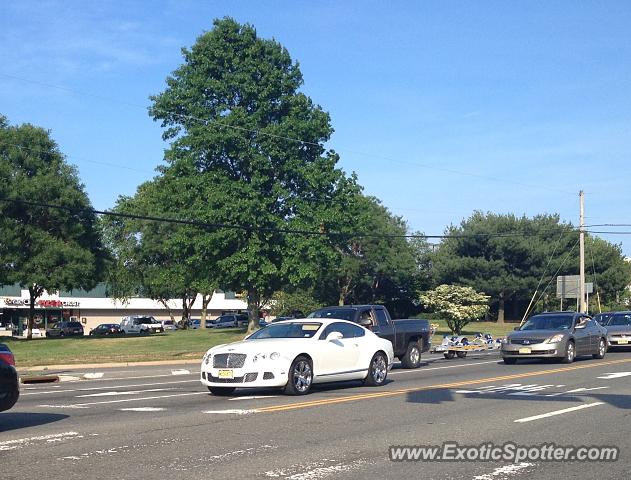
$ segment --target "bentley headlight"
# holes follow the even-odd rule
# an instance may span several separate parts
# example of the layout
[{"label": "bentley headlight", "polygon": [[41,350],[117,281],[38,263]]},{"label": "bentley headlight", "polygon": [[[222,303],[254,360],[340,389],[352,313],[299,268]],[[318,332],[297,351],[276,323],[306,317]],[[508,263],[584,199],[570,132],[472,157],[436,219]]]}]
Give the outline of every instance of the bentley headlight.
[{"label": "bentley headlight", "polygon": [[208,353],[206,353],[203,358],[203,364],[204,362],[207,366],[209,364],[212,356],[212,354]]}]

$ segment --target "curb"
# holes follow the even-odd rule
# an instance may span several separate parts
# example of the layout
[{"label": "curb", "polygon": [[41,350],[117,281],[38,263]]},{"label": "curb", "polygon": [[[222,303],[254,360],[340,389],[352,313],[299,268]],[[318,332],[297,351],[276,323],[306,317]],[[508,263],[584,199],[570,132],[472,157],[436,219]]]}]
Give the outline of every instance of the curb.
[{"label": "curb", "polygon": [[197,365],[201,363],[201,360],[190,360],[149,361],[143,362],[116,362],[87,364],[72,364],[46,365],[34,366],[19,368],[19,372],[41,371],[54,370],[92,370],[98,368],[134,367],[137,366],[160,366],[193,364]]}]

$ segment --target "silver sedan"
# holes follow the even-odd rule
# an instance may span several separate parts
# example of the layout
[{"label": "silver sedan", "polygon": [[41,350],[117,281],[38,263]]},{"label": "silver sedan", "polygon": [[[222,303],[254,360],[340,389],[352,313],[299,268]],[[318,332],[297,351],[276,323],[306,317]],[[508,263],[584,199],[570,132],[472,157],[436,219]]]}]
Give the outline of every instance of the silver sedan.
[{"label": "silver sedan", "polygon": [[604,358],[607,349],[606,330],[587,315],[574,312],[551,312],[536,315],[530,318],[513,332],[508,335],[506,341],[502,344],[501,353],[505,364],[514,364],[518,359],[531,358],[556,358],[565,363],[572,363],[577,356],[586,355],[591,355],[595,358]]}]

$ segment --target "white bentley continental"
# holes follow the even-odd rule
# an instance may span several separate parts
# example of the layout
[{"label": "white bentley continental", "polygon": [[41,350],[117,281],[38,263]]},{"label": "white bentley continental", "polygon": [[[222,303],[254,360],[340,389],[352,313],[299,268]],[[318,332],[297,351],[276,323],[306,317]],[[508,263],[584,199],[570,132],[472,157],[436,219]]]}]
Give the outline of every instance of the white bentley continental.
[{"label": "white bentley continental", "polygon": [[334,319],[292,319],[271,324],[253,333],[242,341],[213,347],[206,352],[201,363],[201,381],[214,395],[230,394],[237,388],[251,388],[282,387],[289,395],[303,395],[308,393],[313,384],[339,381],[362,380],[365,385],[380,386],[384,384],[394,358],[393,348],[390,341],[380,338],[369,330],[352,322]]}]

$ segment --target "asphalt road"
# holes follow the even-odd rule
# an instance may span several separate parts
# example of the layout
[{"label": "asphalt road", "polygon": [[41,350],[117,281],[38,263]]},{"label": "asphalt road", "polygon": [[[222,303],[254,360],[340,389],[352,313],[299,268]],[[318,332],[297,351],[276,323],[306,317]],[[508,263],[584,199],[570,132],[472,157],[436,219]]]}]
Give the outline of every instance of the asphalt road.
[{"label": "asphalt road", "polygon": [[[378,388],[361,387],[357,382],[317,387],[307,397],[287,397],[274,390],[238,391],[230,397],[212,397],[197,379],[197,365],[170,367],[135,367],[103,370],[103,379],[25,386],[15,408],[0,415],[0,477],[4,479],[182,479],[267,478],[305,480],[332,478],[357,479],[409,478],[494,480],[535,478],[574,479],[627,478],[631,463],[631,352],[610,352],[604,360],[580,359],[571,365],[531,362],[509,366],[502,363],[496,353],[472,355],[464,359],[445,360],[439,355],[424,356],[424,365],[418,370],[393,369],[386,386]],[[548,462],[525,460],[514,465],[503,462],[391,462],[388,455],[390,445],[438,445],[454,441],[464,445],[516,443],[527,447],[549,442],[561,446],[580,445],[619,446],[621,455],[617,462]]]}]

